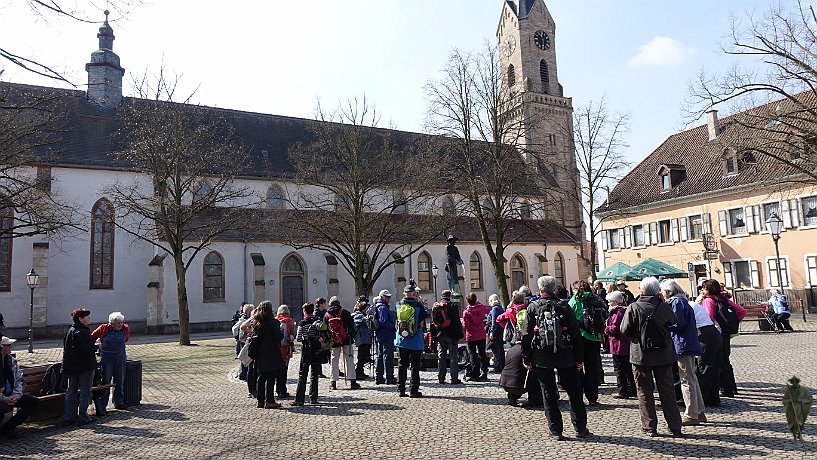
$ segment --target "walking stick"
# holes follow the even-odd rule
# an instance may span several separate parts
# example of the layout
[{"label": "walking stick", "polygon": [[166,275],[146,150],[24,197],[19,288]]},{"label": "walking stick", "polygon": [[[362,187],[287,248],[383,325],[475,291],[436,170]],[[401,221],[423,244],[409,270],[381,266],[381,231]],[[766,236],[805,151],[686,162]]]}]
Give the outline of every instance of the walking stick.
[{"label": "walking stick", "polygon": [[530,369],[527,369],[526,376],[525,378],[523,387],[526,389],[527,388],[527,384],[530,373]]}]

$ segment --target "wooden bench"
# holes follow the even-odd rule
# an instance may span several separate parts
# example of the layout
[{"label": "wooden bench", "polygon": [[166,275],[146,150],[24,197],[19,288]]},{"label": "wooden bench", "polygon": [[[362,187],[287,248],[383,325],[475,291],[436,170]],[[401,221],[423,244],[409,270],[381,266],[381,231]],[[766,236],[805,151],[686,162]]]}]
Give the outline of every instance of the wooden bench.
[{"label": "wooden bench", "polygon": [[748,322],[753,322],[757,321],[761,324],[768,321],[767,317],[763,314],[767,311],[767,306],[759,303],[747,303],[742,305],[746,309],[746,314],[744,318],[741,322],[741,325]]},{"label": "wooden bench", "polygon": [[[40,395],[43,379],[51,363],[48,364],[25,367],[21,367],[22,372],[25,383],[24,392],[38,398],[40,403],[36,413],[31,417],[36,420],[51,418],[62,416],[65,393],[57,393],[45,395]],[[110,384],[91,387],[93,398],[101,392],[114,386]]]}]

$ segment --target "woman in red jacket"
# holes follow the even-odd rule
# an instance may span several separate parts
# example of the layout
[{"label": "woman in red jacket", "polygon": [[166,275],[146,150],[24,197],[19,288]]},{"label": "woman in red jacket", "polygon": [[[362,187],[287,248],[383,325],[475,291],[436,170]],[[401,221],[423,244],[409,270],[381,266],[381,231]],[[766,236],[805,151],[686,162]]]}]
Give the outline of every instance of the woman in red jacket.
[{"label": "woman in red jacket", "polygon": [[[103,369],[103,384],[110,384],[112,380],[115,384],[113,397],[115,409],[125,409],[124,393],[126,362],[126,354],[125,347],[130,335],[129,325],[125,323],[123,314],[119,312],[114,312],[109,315],[109,322],[99,325],[91,334],[92,338],[101,340],[100,350],[101,362]],[[110,396],[110,389],[105,389],[95,400],[96,414],[100,416],[106,415]]]},{"label": "woman in red jacket", "polygon": [[471,360],[470,367],[471,365],[470,381],[483,381],[488,379],[488,366],[489,362],[486,351],[486,340],[485,319],[491,309],[487,306],[477,301],[477,297],[475,293],[471,292],[466,297],[469,306],[464,310],[462,321],[465,331],[465,336]]},{"label": "woman in red jacket", "polygon": [[736,334],[735,330],[729,331],[725,315],[722,314],[723,310],[731,309],[737,313],[738,321],[742,321],[746,314],[746,310],[742,307],[729,299],[729,294],[722,291],[720,283],[713,279],[708,279],[702,283],[703,298],[701,304],[705,309],[722,334],[720,385],[722,396],[733,397],[737,392],[734,371],[730,361],[731,348],[730,343],[732,334]]}]

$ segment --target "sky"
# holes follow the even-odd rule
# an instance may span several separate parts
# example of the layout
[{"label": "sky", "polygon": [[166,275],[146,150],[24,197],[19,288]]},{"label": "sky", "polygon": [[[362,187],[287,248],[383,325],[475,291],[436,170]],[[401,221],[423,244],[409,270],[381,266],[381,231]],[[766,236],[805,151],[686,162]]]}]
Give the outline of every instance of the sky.
[{"label": "sky", "polygon": [[[179,94],[194,94],[193,101],[204,105],[305,118],[314,117],[317,101],[329,109],[348,99],[366,97],[382,116],[380,126],[422,132],[427,107],[423,86],[438,76],[452,49],[480,50],[488,40],[493,43],[503,0],[346,0],[201,2],[189,0],[155,0],[133,5],[124,15],[115,10],[110,19],[116,38],[113,47],[126,71],[124,93],[131,94],[128,82],[137,77],[154,74],[161,68],[180,76]],[[625,155],[636,164],[671,134],[696,125],[686,125],[681,109],[689,83],[703,69],[721,73],[734,62],[719,49],[728,31],[730,14],[764,13],[775,0],[694,0],[685,2],[646,0],[551,0],[545,2],[556,22],[555,45],[560,82],[576,108],[605,97],[610,111],[630,114],[631,124]],[[84,68],[96,46],[99,25],[35,14],[24,0],[0,0],[0,48],[44,62],[64,75],[81,90],[88,79]],[[3,81],[66,87],[0,61]],[[104,0],[65,0],[63,4],[78,8],[77,15],[103,21]],[[794,0],[780,2],[795,5]]]}]

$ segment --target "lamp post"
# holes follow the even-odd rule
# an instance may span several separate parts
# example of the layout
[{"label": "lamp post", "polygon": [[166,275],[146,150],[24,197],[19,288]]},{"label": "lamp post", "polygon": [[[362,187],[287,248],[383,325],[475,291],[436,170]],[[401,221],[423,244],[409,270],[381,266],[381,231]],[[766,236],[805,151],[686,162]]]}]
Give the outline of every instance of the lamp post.
[{"label": "lamp post", "polygon": [[433,287],[434,289],[435,301],[436,303],[438,299],[437,296],[437,285],[436,283],[439,269],[438,268],[435,263],[432,266],[432,273],[434,281],[434,285]]},{"label": "lamp post", "polygon": [[30,320],[28,334],[29,332],[29,341],[28,352],[33,354],[33,300],[34,290],[38,285],[39,280],[39,276],[33,268],[26,276],[26,280],[27,284],[30,289]]},{"label": "lamp post", "polygon": [[775,263],[777,271],[778,286],[783,294],[783,286],[782,275],[779,262],[780,258],[779,249],[779,242],[780,236],[783,226],[783,220],[779,217],[777,213],[772,213],[766,221],[767,228],[771,234],[775,245],[776,256]]}]

